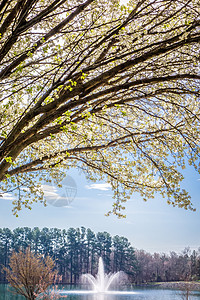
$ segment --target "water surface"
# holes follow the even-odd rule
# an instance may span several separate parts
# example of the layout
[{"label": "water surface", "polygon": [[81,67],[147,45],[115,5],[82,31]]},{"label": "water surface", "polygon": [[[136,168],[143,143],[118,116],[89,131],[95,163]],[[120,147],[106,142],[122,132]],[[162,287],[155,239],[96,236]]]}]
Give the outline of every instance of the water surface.
[{"label": "water surface", "polygon": [[[135,288],[131,290],[129,289],[127,294],[126,291],[120,291],[118,294],[116,291],[110,292],[107,294],[98,294],[91,291],[86,291],[73,289],[73,290],[68,287],[70,286],[63,286],[61,292],[67,295],[67,300],[183,300],[185,299],[180,291],[167,289],[155,288]],[[16,295],[12,294],[9,289],[8,285],[0,285],[0,300],[25,300],[24,296]],[[200,300],[200,290],[191,292],[190,300]]]}]

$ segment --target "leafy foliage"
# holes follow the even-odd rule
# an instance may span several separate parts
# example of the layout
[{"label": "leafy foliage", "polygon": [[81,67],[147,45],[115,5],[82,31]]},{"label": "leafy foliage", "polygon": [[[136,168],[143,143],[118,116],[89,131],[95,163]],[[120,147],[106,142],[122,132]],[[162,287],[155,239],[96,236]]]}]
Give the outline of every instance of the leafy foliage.
[{"label": "leafy foliage", "polygon": [[139,192],[145,201],[159,192],[172,205],[192,209],[189,194],[179,186],[183,176],[180,170],[185,168],[186,160],[199,172],[199,79],[199,53],[200,31],[199,0],[131,0],[127,6],[121,6],[117,0],[75,0],[15,0],[5,1],[0,2],[1,33],[0,46],[0,82],[1,86],[0,101],[1,110],[0,119],[0,175],[2,193],[15,189],[17,200],[13,202],[13,211],[16,215],[23,205],[29,209],[34,200],[43,202],[42,180],[59,182],[64,175],[63,171],[72,167],[82,169],[90,180],[102,179],[111,184],[115,200],[111,212],[122,218],[125,203],[132,193]]}]

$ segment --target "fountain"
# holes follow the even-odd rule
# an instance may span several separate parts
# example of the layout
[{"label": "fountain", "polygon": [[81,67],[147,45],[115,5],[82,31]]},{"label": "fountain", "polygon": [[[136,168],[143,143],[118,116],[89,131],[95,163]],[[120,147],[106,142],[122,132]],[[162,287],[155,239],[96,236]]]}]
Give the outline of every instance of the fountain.
[{"label": "fountain", "polygon": [[[91,290],[65,290],[58,292],[61,294],[75,294],[79,295],[84,294],[94,294],[98,296],[97,300],[105,300],[104,295],[131,295],[136,294],[136,292],[130,291],[126,291],[110,290],[110,287],[114,285],[115,284],[120,285],[125,282],[127,281],[127,275],[122,271],[118,271],[120,272],[106,274],[104,271],[104,266],[102,258],[99,258],[98,271],[96,276],[94,276],[90,274],[86,274],[82,275],[82,281],[90,286],[91,286]],[[93,299],[96,300],[96,298]]]},{"label": "fountain", "polygon": [[98,272],[95,278],[92,274],[84,274],[82,277],[83,281],[90,284],[92,286],[92,290],[95,292],[102,293],[108,292],[109,288],[113,283],[117,283],[123,276],[125,279],[125,273],[121,271],[116,273],[111,274],[106,274],[104,271],[104,267],[102,258],[100,257],[99,259]]}]

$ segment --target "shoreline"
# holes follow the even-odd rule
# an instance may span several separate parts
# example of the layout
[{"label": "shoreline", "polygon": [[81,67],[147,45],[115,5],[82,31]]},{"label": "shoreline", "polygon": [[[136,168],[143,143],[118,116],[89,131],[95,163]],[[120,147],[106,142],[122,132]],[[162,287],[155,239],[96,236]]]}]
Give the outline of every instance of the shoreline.
[{"label": "shoreline", "polygon": [[198,281],[176,281],[172,282],[155,282],[138,285],[138,286],[151,287],[157,287],[173,289],[184,290],[195,290],[200,291],[200,282]]}]

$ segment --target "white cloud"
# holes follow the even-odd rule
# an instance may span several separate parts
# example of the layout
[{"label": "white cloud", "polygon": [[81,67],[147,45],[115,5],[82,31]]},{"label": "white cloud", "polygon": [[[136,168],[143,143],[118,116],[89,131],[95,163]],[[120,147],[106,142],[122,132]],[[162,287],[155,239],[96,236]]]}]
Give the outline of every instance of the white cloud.
[{"label": "white cloud", "polygon": [[48,185],[42,185],[42,186],[44,193],[45,197],[54,197],[54,198],[59,196],[57,189],[55,187]]},{"label": "white cloud", "polygon": [[129,225],[133,225],[134,223],[130,221],[125,221],[125,223]]},{"label": "white cloud", "polygon": [[105,191],[109,190],[111,187],[111,185],[107,183],[104,183],[100,184],[96,184],[86,185],[85,187],[88,189],[94,189],[98,190]]},{"label": "white cloud", "polygon": [[13,194],[7,193],[6,193],[1,196],[4,196],[0,199],[5,200],[9,200],[13,201],[15,198],[11,195]]},{"label": "white cloud", "polygon": [[50,204],[56,207],[68,207],[72,208],[73,207],[68,205],[75,199],[76,194],[76,190],[77,189],[64,186],[64,187],[60,189],[54,186],[48,185],[43,185],[42,188],[43,188],[44,196],[48,204]]}]

